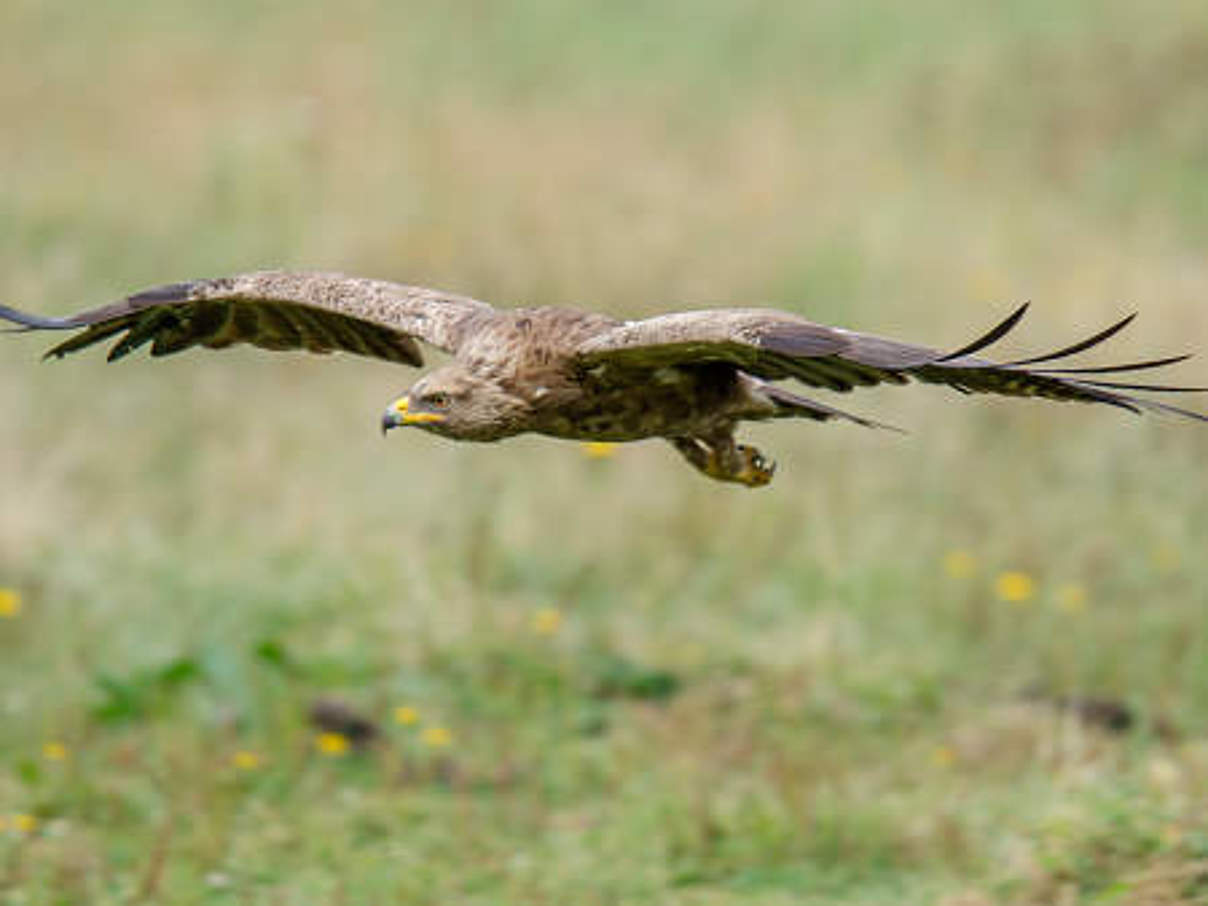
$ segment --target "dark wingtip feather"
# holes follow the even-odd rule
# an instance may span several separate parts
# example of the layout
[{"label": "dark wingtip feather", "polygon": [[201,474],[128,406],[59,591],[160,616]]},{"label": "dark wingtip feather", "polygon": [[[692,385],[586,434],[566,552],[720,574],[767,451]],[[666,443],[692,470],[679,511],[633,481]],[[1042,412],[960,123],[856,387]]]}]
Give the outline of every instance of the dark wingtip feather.
[{"label": "dark wingtip feather", "polygon": [[1160,401],[1127,397],[1130,402],[1134,404],[1138,411],[1143,408],[1147,410],[1170,415],[1175,415],[1208,424],[1208,414],[1171,405]]},{"label": "dark wingtip feather", "polygon": [[132,315],[110,321],[92,325],[72,336],[48,350],[43,356],[44,360],[52,358],[60,359],[69,354],[88,347],[104,339],[129,328],[136,317]]},{"label": "dark wingtip feather", "polygon": [[935,360],[935,364],[951,361],[976,352],[992,344],[1003,337],[1015,327],[1030,307],[1030,302],[1025,302],[987,333],[970,343]]},{"label": "dark wingtip feather", "polygon": [[1004,363],[1009,366],[1023,366],[1053,361],[1062,358],[1084,351],[1100,344],[1120,332],[1135,320],[1137,314],[1135,311],[1114,324],[1090,337],[1055,352],[1020,360]]},{"label": "dark wingtip feather", "polygon": [[1130,383],[1090,380],[1078,380],[1079,384],[1118,390],[1148,391],[1168,393],[1193,393],[1208,392],[1208,387],[1191,387],[1175,385],[1161,385],[1137,383]]},{"label": "dark wingtip feather", "polygon": [[1144,390],[1164,392],[1195,391],[1208,390],[1208,388],[1192,388],[1162,387],[1151,385],[1134,385],[1078,380],[1068,380],[1068,386],[1079,388],[1091,395],[1092,401],[1104,403],[1126,409],[1137,414],[1142,414],[1147,411],[1187,418],[1204,423],[1208,423],[1208,414],[1175,406],[1159,400],[1125,394],[1116,391],[1123,390]]},{"label": "dark wingtip feather", "polygon": [[108,363],[116,362],[147,343],[152,341],[157,324],[144,321],[131,326],[127,333],[110,349],[106,357]]},{"label": "dark wingtip feather", "polygon": [[1110,374],[1152,369],[1183,362],[1193,358],[1194,354],[1190,353],[1121,365],[1044,369],[1039,369],[1034,373],[1053,375]]},{"label": "dark wingtip feather", "polygon": [[32,330],[54,329],[64,329],[74,326],[70,319],[39,316],[0,304],[0,318],[21,326],[17,328],[8,328],[3,332],[24,332]]}]

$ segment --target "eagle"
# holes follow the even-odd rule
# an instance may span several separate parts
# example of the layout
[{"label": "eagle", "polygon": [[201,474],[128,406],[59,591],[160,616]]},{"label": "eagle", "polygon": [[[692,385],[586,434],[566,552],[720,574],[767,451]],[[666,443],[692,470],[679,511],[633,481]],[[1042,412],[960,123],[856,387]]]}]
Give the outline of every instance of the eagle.
[{"label": "eagle", "polygon": [[342,351],[411,367],[424,364],[418,340],[450,354],[450,362],[421,377],[389,405],[381,419],[382,432],[408,425],[452,440],[490,442],[526,433],[593,442],[625,442],[654,437],[666,439],[690,465],[712,479],[758,488],[771,482],[776,466],[755,447],[735,441],[740,422],[787,418],[845,421],[868,427],[891,427],[799,394],[778,382],[789,381],[837,393],[879,384],[934,383],[960,391],[1104,404],[1135,412],[1156,411],[1208,422],[1208,416],[1135,394],[1146,391],[1191,392],[1208,389],[1117,380],[1120,374],[1162,368],[1190,357],[1177,355],[1117,365],[1071,366],[1062,361],[1102,343],[1132,323],[1133,314],[1085,339],[1047,354],[997,363],[976,355],[1011,331],[1027,312],[1026,303],[977,339],[950,352],[820,324],[788,312],[766,308],[729,308],[675,312],[632,321],[564,307],[497,308],[467,297],[428,288],[326,272],[268,271],[162,285],[68,317],[42,317],[0,305],[0,317],[25,330],[77,331],[45,354],[56,358],[116,337],[107,357],[112,362],[149,343],[151,356],[170,355],[196,346],[218,349],[244,343],[270,350]]}]

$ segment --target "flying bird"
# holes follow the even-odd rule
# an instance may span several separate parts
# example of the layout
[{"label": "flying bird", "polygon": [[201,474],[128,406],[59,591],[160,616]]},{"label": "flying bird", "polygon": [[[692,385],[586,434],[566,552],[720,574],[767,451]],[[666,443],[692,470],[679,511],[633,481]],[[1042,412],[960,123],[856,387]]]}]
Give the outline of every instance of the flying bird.
[{"label": "flying bird", "polygon": [[755,487],[770,483],[776,466],[757,449],[734,440],[740,422],[787,418],[846,421],[869,427],[889,427],[806,397],[775,382],[788,380],[835,392],[879,384],[936,383],[961,391],[1105,404],[1136,412],[1151,410],[1208,422],[1208,416],[1135,394],[1139,391],[1187,392],[1208,389],[1121,381],[1116,375],[1160,368],[1189,358],[1181,355],[1115,365],[1053,367],[1057,363],[1100,344],[1128,326],[1134,314],[1081,341],[1044,355],[997,363],[975,355],[1008,333],[1024,317],[1026,303],[979,339],[948,352],[811,322],[792,313],[763,308],[684,311],[624,322],[602,314],[555,307],[496,309],[482,302],[438,290],[331,273],[271,271],[165,285],[139,292],[121,301],[62,318],[40,317],[0,305],[0,316],[26,330],[78,331],[45,354],[58,358],[112,337],[111,362],[150,342],[151,356],[169,355],[195,346],[216,349],[244,343],[271,350],[343,351],[403,365],[423,364],[418,340],[451,354],[451,362],[421,377],[384,411],[382,431],[408,425],[454,440],[489,442],[528,432],[581,441],[627,442],[652,437],[665,438],[693,467],[712,479]]}]

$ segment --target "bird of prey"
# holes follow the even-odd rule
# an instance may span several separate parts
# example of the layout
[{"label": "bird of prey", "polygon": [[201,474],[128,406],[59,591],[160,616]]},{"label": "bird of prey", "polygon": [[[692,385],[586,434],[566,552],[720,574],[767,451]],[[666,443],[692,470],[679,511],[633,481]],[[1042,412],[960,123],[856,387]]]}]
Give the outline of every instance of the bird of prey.
[{"label": "bird of prey", "polygon": [[872,427],[887,427],[806,397],[773,382],[788,380],[840,393],[875,384],[938,383],[960,391],[1107,404],[1136,412],[1149,409],[1208,422],[1207,416],[1135,394],[1139,391],[1183,392],[1206,389],[1119,381],[1116,374],[1160,368],[1188,357],[1172,356],[1117,365],[1057,367],[1053,364],[1102,343],[1132,322],[1132,315],[1088,338],[1045,355],[997,363],[975,355],[1010,331],[1025,314],[1025,304],[979,339],[949,352],[819,324],[783,311],[754,308],[685,311],[625,322],[597,313],[554,307],[497,309],[476,300],[431,289],[323,272],[268,271],[160,286],[66,318],[39,317],[0,305],[0,316],[27,330],[78,330],[46,354],[57,358],[115,336],[108,358],[115,361],[148,342],[153,357],[200,346],[213,349],[244,343],[271,350],[343,351],[405,365],[422,365],[418,339],[451,355],[451,362],[419,379],[385,410],[380,427],[413,426],[453,440],[495,441],[529,431],[568,440],[624,442],[659,436],[669,441],[688,463],[712,479],[758,488],[771,482],[776,466],[753,447],[735,442],[734,431],[740,422],[783,418],[836,419]]}]

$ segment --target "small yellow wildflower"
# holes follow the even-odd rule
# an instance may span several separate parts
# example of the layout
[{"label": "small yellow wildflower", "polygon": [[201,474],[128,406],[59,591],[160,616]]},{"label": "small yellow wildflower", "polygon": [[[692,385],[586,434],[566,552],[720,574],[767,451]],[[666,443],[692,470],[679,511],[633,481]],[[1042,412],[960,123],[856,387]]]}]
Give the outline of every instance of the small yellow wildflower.
[{"label": "small yellow wildflower", "polygon": [[42,751],[43,756],[46,760],[53,761],[64,761],[67,757],[68,751],[65,745],[58,741],[49,741],[43,744]]},{"label": "small yellow wildflower", "polygon": [[1067,583],[1059,588],[1057,592],[1057,604],[1058,608],[1068,613],[1079,613],[1085,611],[1087,604],[1087,594],[1084,586],[1074,583]]},{"label": "small yellow wildflower", "polygon": [[543,608],[534,612],[531,623],[532,631],[539,635],[548,636],[556,634],[562,623],[562,614],[557,608]]},{"label": "small yellow wildflower", "polygon": [[22,598],[16,590],[8,588],[0,588],[0,618],[15,618],[19,616],[22,610],[23,606]]},{"label": "small yellow wildflower", "polygon": [[617,444],[609,442],[586,442],[580,445],[583,455],[590,459],[606,459],[615,456],[617,452]]},{"label": "small yellow wildflower", "polygon": [[16,814],[11,817],[11,822],[13,829],[22,834],[31,834],[36,828],[37,822],[34,816],[29,814]]},{"label": "small yellow wildflower", "polygon": [[453,740],[450,731],[444,727],[434,726],[425,729],[421,734],[421,738],[424,744],[433,748],[440,748],[449,746]]},{"label": "small yellow wildflower", "polygon": [[397,723],[404,726],[409,726],[414,725],[419,722],[420,716],[418,710],[413,707],[404,705],[394,708],[394,718]]},{"label": "small yellow wildflower", "polygon": [[1161,545],[1154,549],[1151,555],[1151,561],[1153,565],[1159,572],[1168,573],[1174,572],[1180,567],[1181,557],[1179,549],[1171,544],[1167,543]]},{"label": "small yellow wildflower", "polygon": [[322,754],[335,757],[342,756],[348,751],[350,744],[348,739],[344,734],[333,732],[323,732],[316,737],[316,747]]},{"label": "small yellow wildflower", "polygon": [[242,771],[251,771],[255,770],[261,766],[262,762],[261,756],[256,752],[248,750],[240,750],[233,755],[231,761],[233,766]]},{"label": "small yellow wildflower", "polygon": [[945,768],[954,764],[956,760],[956,752],[950,746],[942,745],[935,748],[932,754],[932,761],[938,767]]},{"label": "small yellow wildflower", "polygon": [[1172,823],[1163,828],[1160,835],[1162,843],[1168,848],[1174,848],[1180,845],[1183,839],[1183,832],[1181,827],[1176,823]]},{"label": "small yellow wildflower", "polygon": [[956,579],[968,578],[977,570],[977,560],[970,552],[963,550],[952,550],[945,555],[943,561],[944,570],[949,577]]},{"label": "small yellow wildflower", "polygon": [[1035,585],[1033,579],[1027,574],[1020,571],[1007,571],[999,574],[995,583],[995,590],[998,597],[1005,602],[1020,604],[1028,602],[1035,594]]}]

